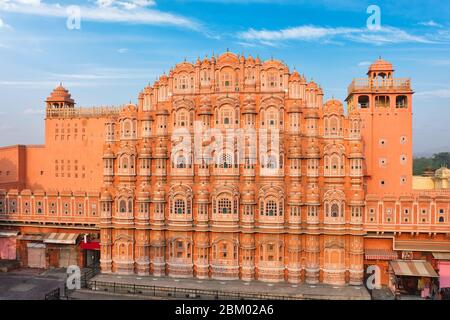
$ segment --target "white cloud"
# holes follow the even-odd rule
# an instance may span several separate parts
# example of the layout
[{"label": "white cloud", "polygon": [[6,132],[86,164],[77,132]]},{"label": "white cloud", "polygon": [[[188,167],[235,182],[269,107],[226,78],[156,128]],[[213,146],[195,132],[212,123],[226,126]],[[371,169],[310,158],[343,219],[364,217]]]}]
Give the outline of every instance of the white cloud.
[{"label": "white cloud", "polygon": [[117,50],[118,53],[123,54],[128,52],[128,49],[126,48],[121,48]]},{"label": "white cloud", "polygon": [[440,89],[428,91],[424,91],[416,93],[416,96],[434,97],[437,98],[450,98],[450,88],[443,88],[445,89]]},{"label": "white cloud", "polygon": [[419,22],[418,24],[423,26],[432,27],[442,27],[442,25],[438,23],[433,20],[431,20],[427,21]]},{"label": "white cloud", "polygon": [[369,66],[373,63],[369,61],[362,61],[358,63],[358,66],[361,67]]},{"label": "white cloud", "polygon": [[[101,22],[120,23],[157,25],[169,25],[188,28],[196,30],[200,29],[200,25],[194,20],[181,16],[153,9],[146,8],[152,5],[155,1],[136,0],[122,1],[102,0],[102,4],[92,5],[79,5],[82,20]],[[65,18],[69,16],[67,12],[68,6],[47,3],[37,0],[0,0],[0,11],[10,12],[31,15]]]},{"label": "white cloud", "polygon": [[28,108],[26,109],[25,109],[23,113],[27,115],[36,115],[45,114],[44,109],[39,108],[39,109]]},{"label": "white cloud", "polygon": [[3,29],[9,29],[12,27],[7,24],[0,18],[0,30]]},{"label": "white cloud", "polygon": [[129,10],[134,9],[140,7],[147,7],[156,5],[155,1],[151,0],[130,0],[126,1],[108,0],[96,0],[96,4],[100,7],[121,7]]},{"label": "white cloud", "polygon": [[377,30],[371,30],[364,28],[332,27],[324,27],[308,25],[294,27],[277,30],[260,30],[250,29],[244,32],[239,33],[238,37],[246,41],[254,41],[262,43],[267,42],[273,45],[274,42],[291,41],[289,40],[300,41],[317,41],[329,43],[338,40],[344,40],[363,43],[368,43],[378,45],[397,43],[436,43],[435,39],[432,39],[426,36],[413,35],[401,29],[388,26],[384,26]]}]

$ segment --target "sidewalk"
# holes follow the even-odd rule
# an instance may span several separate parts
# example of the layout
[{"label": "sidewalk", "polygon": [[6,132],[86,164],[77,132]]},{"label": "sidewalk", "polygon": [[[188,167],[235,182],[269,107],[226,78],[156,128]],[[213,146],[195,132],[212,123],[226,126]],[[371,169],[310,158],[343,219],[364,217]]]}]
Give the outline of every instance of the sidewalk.
[{"label": "sidewalk", "polygon": [[[97,282],[103,282],[113,284],[151,286],[182,289],[194,289],[209,290],[212,292],[219,290],[223,292],[231,292],[279,295],[287,296],[297,299],[345,300],[370,300],[371,296],[364,286],[333,286],[321,284],[316,285],[280,283],[269,283],[258,281],[245,282],[238,280],[202,280],[191,278],[185,278],[181,279],[177,278],[145,276],[130,275],[100,274],[91,279],[90,283],[93,285]],[[96,289],[102,290],[100,287]]]}]

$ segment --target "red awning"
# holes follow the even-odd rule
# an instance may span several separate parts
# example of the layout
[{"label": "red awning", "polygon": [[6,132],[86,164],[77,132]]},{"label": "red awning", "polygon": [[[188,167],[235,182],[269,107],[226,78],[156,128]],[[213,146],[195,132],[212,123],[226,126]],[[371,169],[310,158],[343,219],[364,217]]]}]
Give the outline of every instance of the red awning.
[{"label": "red awning", "polygon": [[98,242],[87,242],[81,241],[80,244],[80,248],[84,250],[100,250],[100,243]]}]

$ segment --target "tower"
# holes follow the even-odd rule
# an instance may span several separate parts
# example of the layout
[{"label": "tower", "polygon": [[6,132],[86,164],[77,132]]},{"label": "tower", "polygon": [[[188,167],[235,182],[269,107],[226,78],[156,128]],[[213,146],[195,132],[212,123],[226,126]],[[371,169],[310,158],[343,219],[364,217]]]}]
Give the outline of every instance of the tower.
[{"label": "tower", "polygon": [[68,90],[63,87],[61,83],[60,85],[53,90],[49,97],[48,96],[45,102],[46,102],[46,106],[47,110],[50,109],[57,109],[74,108],[75,103],[73,99],[72,100],[71,95]]},{"label": "tower", "polygon": [[410,85],[410,79],[394,77],[394,69],[392,64],[380,58],[370,66],[367,78],[354,79],[348,88],[348,95],[347,100],[349,113],[358,107],[362,122],[361,132],[365,162],[364,172],[366,179],[366,194],[388,194],[397,195],[408,193],[412,190],[412,100],[413,92]]}]

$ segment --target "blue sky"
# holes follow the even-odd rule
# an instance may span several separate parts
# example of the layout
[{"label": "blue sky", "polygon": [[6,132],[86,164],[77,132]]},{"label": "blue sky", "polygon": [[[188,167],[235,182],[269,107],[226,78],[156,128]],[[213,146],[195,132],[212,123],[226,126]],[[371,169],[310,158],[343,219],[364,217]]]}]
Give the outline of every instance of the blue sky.
[{"label": "blue sky", "polygon": [[[346,88],[354,77],[364,77],[370,62],[381,56],[395,65],[397,77],[411,77],[414,90],[414,154],[450,151],[450,6],[444,1],[424,1],[412,0],[384,1],[320,0],[312,1],[228,0],[69,0],[0,0],[0,145],[19,144],[40,144],[44,142],[44,100],[60,80],[69,89],[79,106],[115,105],[137,100],[137,93],[147,84],[182,60],[194,61],[198,58],[228,50],[267,59],[273,56],[317,82],[324,88],[326,98],[345,99]],[[381,10],[381,28],[375,31],[367,30],[368,5],[377,4]],[[67,6],[76,5],[80,10],[81,29],[67,29]]]}]

